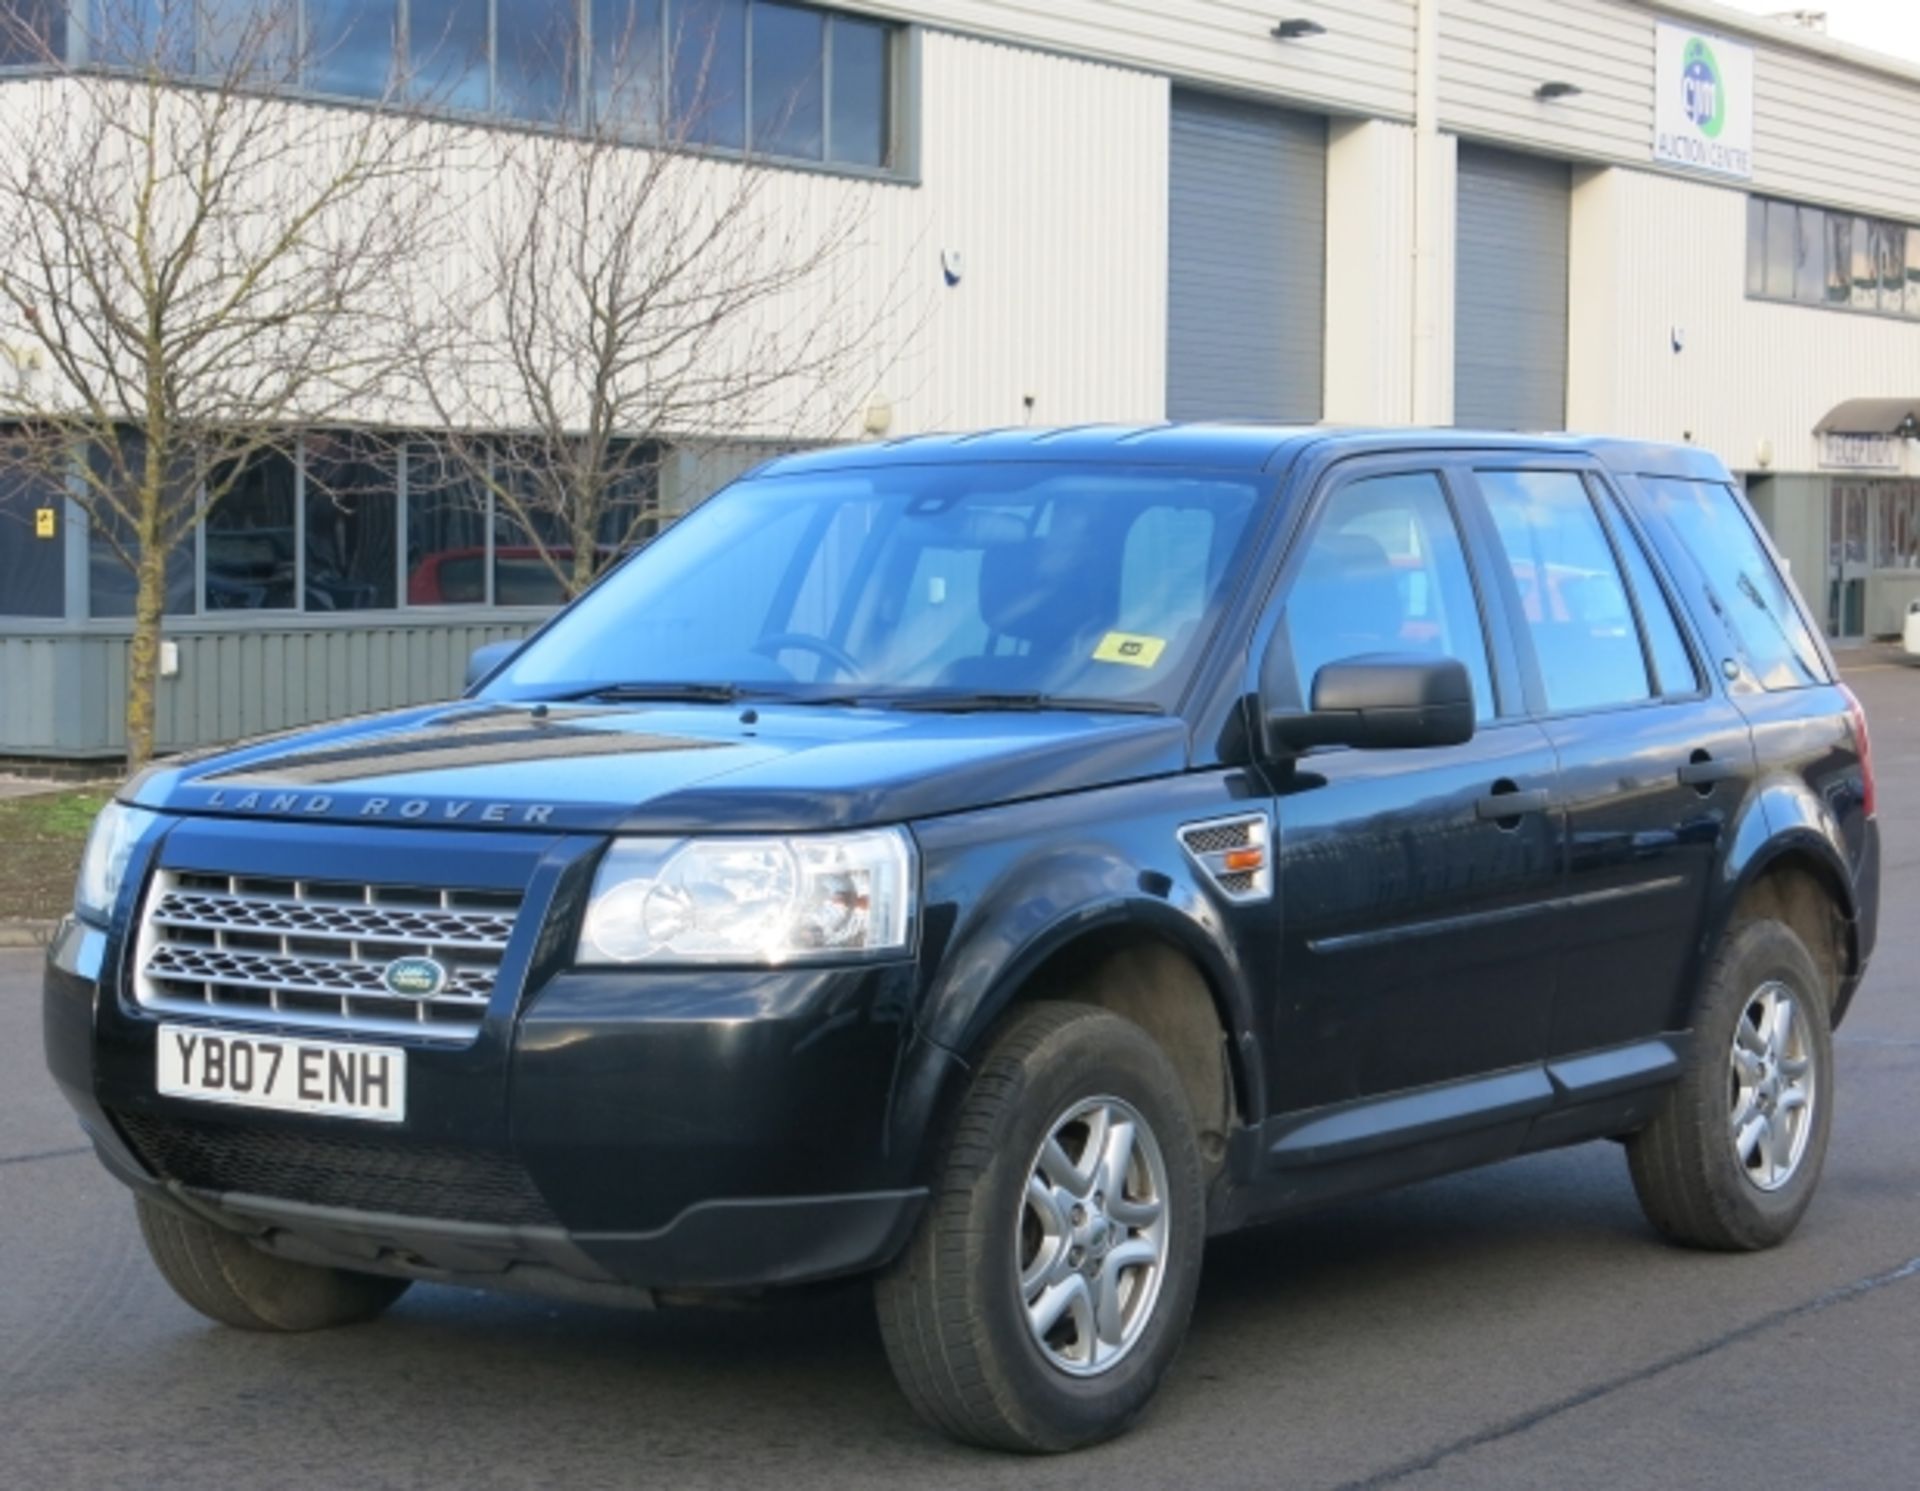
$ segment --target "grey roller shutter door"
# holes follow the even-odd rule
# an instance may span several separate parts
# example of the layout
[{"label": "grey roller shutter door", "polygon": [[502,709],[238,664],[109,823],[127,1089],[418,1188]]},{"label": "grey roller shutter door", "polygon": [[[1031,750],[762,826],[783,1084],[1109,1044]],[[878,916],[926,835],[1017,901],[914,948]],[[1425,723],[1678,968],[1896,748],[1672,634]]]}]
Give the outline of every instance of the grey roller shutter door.
[{"label": "grey roller shutter door", "polygon": [[1565,426],[1570,168],[1564,163],[1462,144],[1458,159],[1454,409],[1457,426],[1554,431]]},{"label": "grey roller shutter door", "polygon": [[1325,263],[1326,127],[1324,119],[1176,90],[1171,104],[1167,409],[1170,419],[1318,420],[1322,409]]}]

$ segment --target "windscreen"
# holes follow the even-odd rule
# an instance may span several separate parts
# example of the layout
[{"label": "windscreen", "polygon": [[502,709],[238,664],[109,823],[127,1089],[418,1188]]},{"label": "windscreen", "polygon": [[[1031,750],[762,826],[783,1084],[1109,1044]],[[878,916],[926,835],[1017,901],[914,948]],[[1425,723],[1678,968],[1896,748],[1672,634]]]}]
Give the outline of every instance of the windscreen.
[{"label": "windscreen", "polygon": [[964,692],[1137,699],[1171,706],[1213,625],[1256,507],[1253,480],[1140,468],[984,463],[972,466],[906,466],[757,479],[735,484],[696,509],[568,610],[486,690],[493,697],[587,690],[596,685],[727,684],[778,694]]}]

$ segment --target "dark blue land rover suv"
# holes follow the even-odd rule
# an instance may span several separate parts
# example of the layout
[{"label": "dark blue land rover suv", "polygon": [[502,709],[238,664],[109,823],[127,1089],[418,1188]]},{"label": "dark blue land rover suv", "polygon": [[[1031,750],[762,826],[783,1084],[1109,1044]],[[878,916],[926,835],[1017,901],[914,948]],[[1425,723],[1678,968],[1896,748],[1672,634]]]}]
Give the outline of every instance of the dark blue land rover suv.
[{"label": "dark blue land rover suv", "polygon": [[1581,1140],[1619,1139],[1652,1227],[1680,1244],[1747,1251],[1785,1240],[1813,1197],[1834,1112],[1832,1038],[1874,945],[1879,852],[1865,720],[1726,470],[1694,449],[1452,433],[1156,427],[928,438],[779,459],[699,508],[488,670],[463,698],[170,761],[136,779],[101,817],[45,979],[46,1054],[104,1163],[129,1186],[158,1269],[191,1305],[230,1326],[296,1331],[365,1319],[418,1279],[528,1289],[605,1302],[682,1303],[869,1275],[887,1349],[908,1396],[933,1424],[982,1445],[1061,1450],[1118,1432],[1146,1406],[1185,1332],[1207,1237],[1335,1198]]}]

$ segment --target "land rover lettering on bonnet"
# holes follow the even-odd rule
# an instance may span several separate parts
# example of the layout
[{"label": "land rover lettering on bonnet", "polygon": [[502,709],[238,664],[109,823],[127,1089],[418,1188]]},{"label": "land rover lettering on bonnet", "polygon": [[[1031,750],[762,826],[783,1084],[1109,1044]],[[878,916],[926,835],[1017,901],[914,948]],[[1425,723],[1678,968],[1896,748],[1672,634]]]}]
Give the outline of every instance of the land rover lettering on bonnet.
[{"label": "land rover lettering on bonnet", "polygon": [[904,1394],[932,1424],[978,1445],[1063,1451],[1119,1433],[1144,1411],[1183,1339],[1208,1237],[1336,1199],[1554,1146],[1616,1139],[1652,1227],[1677,1243],[1738,1253],[1782,1243],[1814,1199],[1835,1111],[1833,1039],[1875,945],[1880,856],[1866,722],[1729,473],[1698,449],[1504,435],[1161,426],[919,439],[779,458],[701,505],[515,648],[483,651],[465,697],[157,764],[102,812],[45,973],[49,1065],[108,1169],[126,1185],[159,1272],[194,1307],[241,1329],[307,1330],[371,1317],[418,1279],[673,1307],[866,1280]]}]

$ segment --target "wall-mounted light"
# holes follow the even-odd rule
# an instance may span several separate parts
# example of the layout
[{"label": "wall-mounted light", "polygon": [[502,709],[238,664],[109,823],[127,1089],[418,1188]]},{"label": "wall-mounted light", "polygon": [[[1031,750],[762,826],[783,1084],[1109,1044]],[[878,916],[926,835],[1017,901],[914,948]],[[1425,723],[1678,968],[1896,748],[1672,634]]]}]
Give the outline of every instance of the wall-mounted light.
[{"label": "wall-mounted light", "polygon": [[1578,96],[1583,91],[1578,85],[1560,80],[1550,80],[1539,85],[1534,92],[1534,96],[1541,101],[1551,101]]},{"label": "wall-mounted light", "polygon": [[1274,26],[1271,33],[1274,38],[1284,40],[1300,39],[1325,34],[1326,28],[1319,22],[1306,18],[1284,18]]},{"label": "wall-mounted light", "polygon": [[1920,418],[1916,418],[1915,412],[1908,411],[1893,433],[1906,440],[1920,440]]}]

